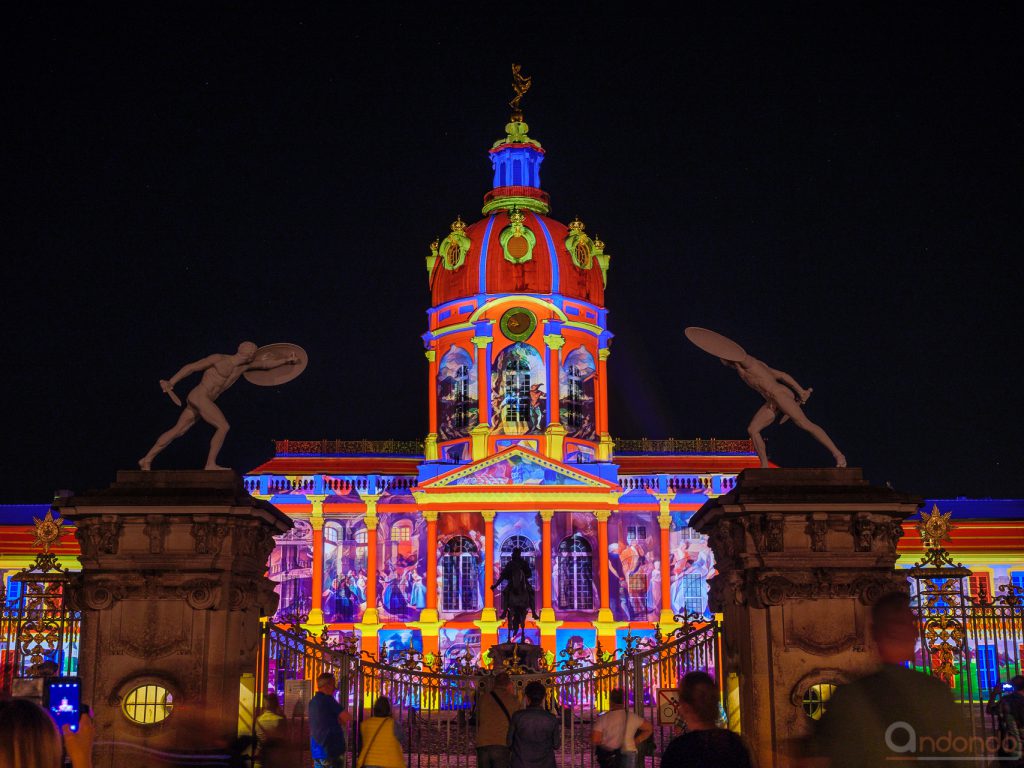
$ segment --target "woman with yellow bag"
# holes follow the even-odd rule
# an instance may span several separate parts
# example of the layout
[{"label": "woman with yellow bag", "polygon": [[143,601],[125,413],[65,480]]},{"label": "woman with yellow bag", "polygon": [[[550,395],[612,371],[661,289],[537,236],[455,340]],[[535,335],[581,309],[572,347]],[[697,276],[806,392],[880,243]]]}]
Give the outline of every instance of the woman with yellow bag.
[{"label": "woman with yellow bag", "polygon": [[392,718],[390,701],[384,696],[377,698],[372,709],[372,716],[361,723],[360,730],[362,746],[357,763],[357,768],[405,768],[406,764],[400,739],[400,732],[396,721]]}]

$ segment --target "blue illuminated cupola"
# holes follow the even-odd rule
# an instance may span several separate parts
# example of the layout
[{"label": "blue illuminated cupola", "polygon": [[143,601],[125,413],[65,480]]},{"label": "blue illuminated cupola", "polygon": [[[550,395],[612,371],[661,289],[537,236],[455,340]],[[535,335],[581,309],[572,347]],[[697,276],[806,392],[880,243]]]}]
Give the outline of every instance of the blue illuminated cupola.
[{"label": "blue illuminated cupola", "polygon": [[491,154],[491,159],[494,171],[493,187],[524,186],[540,189],[540,167],[544,158],[543,151],[528,145],[506,145]]},{"label": "blue illuminated cupola", "polygon": [[528,136],[529,126],[523,121],[521,112],[514,112],[510,121],[505,127],[506,137],[496,142],[489,152],[494,172],[492,190],[485,195],[484,214],[515,207],[547,215],[550,209],[548,196],[540,187],[540,167],[544,158],[544,150],[540,143]]}]

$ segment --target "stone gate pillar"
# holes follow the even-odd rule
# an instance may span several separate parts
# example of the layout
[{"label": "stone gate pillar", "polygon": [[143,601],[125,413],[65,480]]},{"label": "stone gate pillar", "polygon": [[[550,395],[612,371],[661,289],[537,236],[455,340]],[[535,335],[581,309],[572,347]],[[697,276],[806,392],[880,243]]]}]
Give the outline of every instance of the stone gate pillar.
[{"label": "stone gate pillar", "polygon": [[141,751],[139,747],[163,752],[223,748],[237,737],[241,677],[255,672],[260,636],[260,616],[274,614],[278,600],[265,574],[274,536],[292,528],[291,520],[268,502],[255,500],[243,490],[240,477],[229,471],[120,471],[113,486],[59,501],[63,516],[76,523],[83,567],[76,594],[83,614],[78,674],[83,678],[82,700],[95,709],[97,768],[160,764],[154,753]]},{"label": "stone gate pillar", "polygon": [[869,647],[868,608],[884,592],[908,588],[906,576],[895,571],[896,547],[902,532],[902,521],[917,510],[922,502],[916,497],[867,484],[860,469],[745,469],[732,492],[707,502],[691,519],[691,526],[709,537],[718,573],[710,581],[710,606],[723,614],[723,674],[738,682],[741,730],[754,751],[758,766],[787,766],[784,754],[790,741],[806,734],[812,724],[803,706],[805,695],[814,696],[815,685],[840,684],[872,670],[877,662]]}]

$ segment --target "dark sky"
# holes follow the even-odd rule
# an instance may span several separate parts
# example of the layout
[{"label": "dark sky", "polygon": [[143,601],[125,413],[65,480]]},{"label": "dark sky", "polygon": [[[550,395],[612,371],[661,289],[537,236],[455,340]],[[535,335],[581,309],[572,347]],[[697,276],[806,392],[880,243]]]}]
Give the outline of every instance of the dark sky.
[{"label": "dark sky", "polygon": [[[6,183],[2,502],[46,501],[55,489],[101,487],[134,462],[177,414],[156,383],[206,353],[232,351],[240,340],[298,342],[312,358],[304,376],[276,390],[240,383],[219,401],[233,425],[221,462],[245,470],[271,456],[271,438],[421,438],[426,431],[427,377],[421,341],[429,299],[423,256],[457,214],[475,221],[491,178],[486,149],[504,134],[513,60],[535,79],[523,104],[531,132],[548,151],[541,176],[557,219],[580,216],[612,253],[607,300],[614,339],[610,368],[612,434],[624,437],[741,437],[760,400],[730,372],[684,340],[686,325],[714,327],[816,391],[806,411],[873,480],[929,496],[1022,496],[1021,383],[1021,20],[1013,4],[968,4],[956,13],[923,3],[877,13],[798,5],[630,20],[597,17],[583,6],[563,19],[540,6],[423,7],[422,14],[363,19],[352,4],[271,13],[252,3],[124,4],[85,15],[23,3],[6,18],[3,177]],[[787,466],[827,464],[827,452],[789,424],[768,431],[771,457]],[[202,466],[210,430],[202,425],[157,461],[160,467]]]}]

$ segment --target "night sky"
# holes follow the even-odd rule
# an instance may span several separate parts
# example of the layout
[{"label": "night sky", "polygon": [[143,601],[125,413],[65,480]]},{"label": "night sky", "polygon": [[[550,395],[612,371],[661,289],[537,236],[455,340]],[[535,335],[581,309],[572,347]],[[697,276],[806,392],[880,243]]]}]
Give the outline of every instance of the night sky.
[{"label": "night sky", "polygon": [[[522,104],[531,133],[548,152],[541,174],[556,219],[581,218],[613,255],[609,274],[611,426],[614,437],[742,437],[760,398],[682,335],[689,324],[718,330],[815,391],[807,409],[870,480],[931,497],[1024,495],[1021,404],[1022,24],[1013,4],[967,4],[957,14],[923,3],[875,14],[822,4],[627,20],[596,17],[583,6],[561,19],[542,6],[476,5],[470,10],[361,18],[351,5],[270,13],[251,3],[125,4],[81,15],[22,2],[6,16],[3,177],[6,183],[2,502],[46,502],[55,490],[105,487],[119,468],[130,468],[178,414],[157,384],[184,364],[214,352],[233,352],[240,340],[297,342],[312,359],[304,376],[275,390],[240,382],[218,401],[233,426],[220,461],[244,471],[272,456],[272,438],[422,438],[427,429],[427,367],[421,344],[430,299],[423,257],[456,215],[475,222],[492,177],[486,150],[505,133],[513,60],[535,81]],[[828,452],[789,423],[766,431],[771,457],[783,466],[828,465]],[[156,468],[201,467],[211,431],[203,424],[157,459]]]}]

